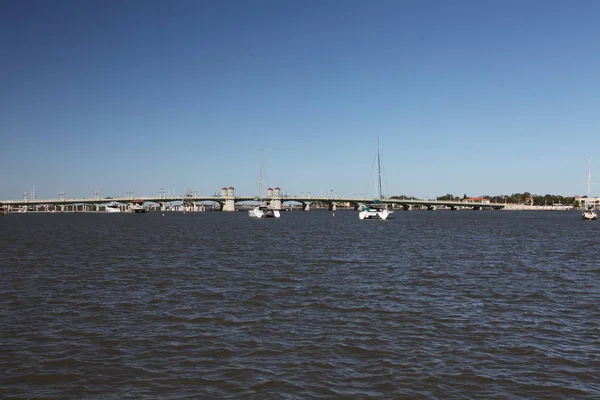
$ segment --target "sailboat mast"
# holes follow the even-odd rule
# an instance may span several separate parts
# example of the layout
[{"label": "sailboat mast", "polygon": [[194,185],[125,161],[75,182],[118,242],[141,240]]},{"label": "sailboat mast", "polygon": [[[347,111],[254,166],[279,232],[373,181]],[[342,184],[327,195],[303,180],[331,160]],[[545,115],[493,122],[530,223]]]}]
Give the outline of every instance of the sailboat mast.
[{"label": "sailboat mast", "polygon": [[377,138],[377,155],[378,175],[378,193],[379,199],[382,199],[381,174],[380,157],[379,142],[379,138]]},{"label": "sailboat mast", "polygon": [[588,175],[587,190],[587,194],[588,200],[591,196],[591,158],[588,158]]},{"label": "sailboat mast", "polygon": [[264,176],[264,169],[263,156],[263,152],[261,148],[261,155],[259,171],[258,184],[258,198],[261,199],[262,197],[262,188]]}]

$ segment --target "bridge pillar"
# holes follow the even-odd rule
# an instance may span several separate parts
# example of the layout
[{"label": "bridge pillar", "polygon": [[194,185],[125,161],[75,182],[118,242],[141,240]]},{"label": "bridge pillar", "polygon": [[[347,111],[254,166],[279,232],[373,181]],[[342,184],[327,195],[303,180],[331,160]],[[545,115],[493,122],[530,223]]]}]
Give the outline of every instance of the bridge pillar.
[{"label": "bridge pillar", "polygon": [[270,202],[271,209],[272,208],[276,210],[281,210],[282,208],[282,201],[281,199],[273,198]]},{"label": "bridge pillar", "polygon": [[160,204],[160,210],[162,211],[166,211],[166,202],[162,202],[158,203]]},{"label": "bridge pillar", "polygon": [[336,209],[336,204],[332,202],[330,203],[329,204],[328,210],[331,211],[335,211]]},{"label": "bridge pillar", "polygon": [[223,203],[222,206],[221,210],[224,211],[230,212],[235,211],[235,200],[234,187],[230,187],[223,193],[226,193],[224,205]]},{"label": "bridge pillar", "polygon": [[222,211],[235,211],[235,201],[233,198],[230,198],[226,199],[224,204],[222,207]]},{"label": "bridge pillar", "polygon": [[405,205],[403,205],[403,209],[409,211],[409,210],[413,210],[413,205],[409,204]]},{"label": "bridge pillar", "polygon": [[309,211],[310,209],[310,202],[304,202],[306,203],[302,203],[302,210],[305,211]]},{"label": "bridge pillar", "polygon": [[282,210],[282,203],[281,188],[277,186],[272,194],[272,195],[270,203],[271,208],[278,210]]}]

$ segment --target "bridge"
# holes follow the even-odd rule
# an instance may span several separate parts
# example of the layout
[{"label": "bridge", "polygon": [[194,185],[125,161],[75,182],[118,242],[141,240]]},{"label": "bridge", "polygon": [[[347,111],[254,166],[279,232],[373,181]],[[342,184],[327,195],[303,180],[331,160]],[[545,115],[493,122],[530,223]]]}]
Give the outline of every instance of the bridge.
[{"label": "bridge", "polygon": [[[16,210],[27,211],[100,211],[107,203],[116,202],[123,205],[123,211],[130,210],[133,205],[138,204],[154,203],[160,206],[159,210],[166,210],[169,203],[180,202],[193,210],[200,205],[208,203],[218,204],[221,211],[235,211],[237,204],[264,201],[270,204],[274,209],[281,209],[285,203],[300,203],[303,210],[309,210],[311,204],[327,204],[329,210],[334,210],[339,206],[349,206],[357,210],[361,209],[364,205],[373,203],[373,198],[341,197],[324,196],[316,197],[304,195],[300,196],[294,196],[282,195],[280,188],[268,189],[266,198],[260,199],[256,196],[235,196],[234,188],[222,188],[221,195],[207,196],[186,195],[178,196],[120,197],[102,199],[98,197],[90,198],[29,199],[0,201],[0,205]],[[394,208],[409,210],[417,206],[432,210],[442,207],[454,209],[504,209],[506,203],[472,202],[450,200],[406,199],[397,199],[387,198],[381,199],[381,203],[389,205]]]}]

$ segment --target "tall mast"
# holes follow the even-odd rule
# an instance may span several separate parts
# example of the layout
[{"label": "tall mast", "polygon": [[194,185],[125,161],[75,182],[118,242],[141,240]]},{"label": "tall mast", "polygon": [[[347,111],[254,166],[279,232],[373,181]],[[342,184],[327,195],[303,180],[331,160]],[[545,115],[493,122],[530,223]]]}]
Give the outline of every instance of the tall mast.
[{"label": "tall mast", "polygon": [[259,171],[259,175],[257,185],[258,183],[258,196],[260,200],[262,197],[262,188],[264,176],[264,175],[263,152],[261,148],[261,155]]},{"label": "tall mast", "polygon": [[587,190],[587,194],[588,200],[591,196],[591,158],[592,157],[588,158],[588,175]]},{"label": "tall mast", "polygon": [[378,176],[378,193],[379,199],[382,199],[382,195],[381,178],[380,158],[379,145],[379,138],[377,138],[377,156]]}]

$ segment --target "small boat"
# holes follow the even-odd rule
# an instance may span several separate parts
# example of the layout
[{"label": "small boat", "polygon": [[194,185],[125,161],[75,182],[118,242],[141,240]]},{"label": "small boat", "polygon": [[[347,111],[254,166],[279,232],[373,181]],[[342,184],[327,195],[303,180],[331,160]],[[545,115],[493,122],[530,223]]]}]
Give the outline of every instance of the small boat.
[{"label": "small boat", "polygon": [[249,211],[249,217],[254,218],[279,218],[280,216],[280,211],[269,207],[269,206],[262,204],[261,204],[250,210]]},{"label": "small boat", "polygon": [[117,213],[122,211],[120,207],[119,203],[115,202],[110,202],[105,205],[105,211],[108,212],[113,213]]},{"label": "small boat", "polygon": [[364,219],[377,219],[386,220],[393,212],[392,210],[388,209],[387,205],[381,204],[370,204],[365,206],[363,210],[359,212],[359,219],[363,220]]},{"label": "small boat", "polygon": [[596,220],[597,218],[597,214],[594,209],[591,208],[587,210],[584,210],[582,214],[582,218],[585,220]]},{"label": "small boat", "polygon": [[381,169],[379,146],[379,137],[377,140],[377,157],[378,179],[377,181],[378,185],[378,198],[374,200],[373,204],[364,205],[359,213],[359,220],[368,219],[379,219],[384,220],[388,219],[393,212],[386,204],[382,204],[382,198]]}]

